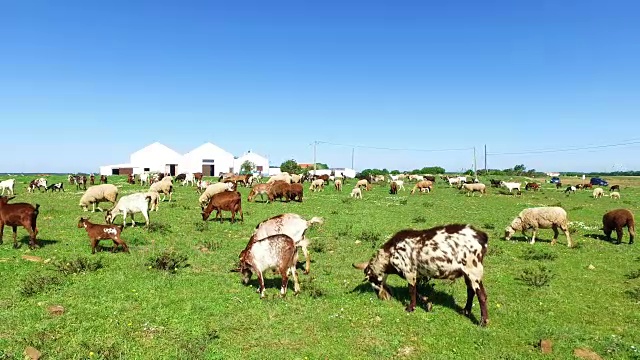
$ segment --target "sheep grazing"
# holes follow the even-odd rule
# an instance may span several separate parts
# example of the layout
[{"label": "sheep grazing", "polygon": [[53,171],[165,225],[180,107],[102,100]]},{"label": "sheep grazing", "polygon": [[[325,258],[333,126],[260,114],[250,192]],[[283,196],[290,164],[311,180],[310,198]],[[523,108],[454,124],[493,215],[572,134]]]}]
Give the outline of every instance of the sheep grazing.
[{"label": "sheep grazing", "polygon": [[166,195],[169,195],[169,201],[170,203],[172,199],[173,187],[172,183],[170,180],[166,181],[164,179],[162,180],[154,183],[149,187],[149,191],[153,191],[163,195],[162,201],[165,201],[166,197]]},{"label": "sheep grazing", "polygon": [[[414,194],[418,189],[421,192],[425,191],[429,192],[432,190],[433,182],[427,180],[418,181],[411,191],[410,194]],[[425,189],[427,190],[422,190]]]},{"label": "sheep grazing", "polygon": [[357,182],[355,186],[359,188],[361,187],[365,187],[369,186],[369,181],[367,179],[363,179],[358,181]]},{"label": "sheep grazing", "polygon": [[277,269],[280,274],[282,279],[282,283],[280,292],[281,296],[286,296],[289,275],[293,275],[294,287],[294,294],[297,295],[300,291],[300,286],[296,266],[298,255],[297,248],[292,238],[284,234],[275,234],[267,237],[258,242],[250,240],[246,247],[240,254],[239,268],[232,270],[242,273],[242,282],[247,286],[254,272],[257,276],[259,285],[257,290],[261,298],[265,298],[264,271],[271,269]]},{"label": "sheep grazing", "polygon": [[539,229],[553,229],[554,233],[554,237],[552,241],[552,245],[556,243],[559,234],[558,227],[562,230],[566,237],[568,242],[568,247],[574,247],[568,229],[568,221],[566,211],[560,207],[537,207],[533,208],[528,208],[521,211],[518,216],[514,218],[510,225],[505,228],[505,239],[509,240],[516,231],[522,231],[522,234],[526,237],[525,231],[532,228],[533,234],[529,244],[534,244],[536,235]]},{"label": "sheep grazing", "polygon": [[231,222],[235,224],[235,219],[236,213],[240,213],[241,221],[244,221],[241,203],[241,196],[239,192],[235,191],[231,192],[225,191],[220,193],[219,193],[212,196],[207,207],[203,209],[202,216],[203,222],[207,220],[212,212],[216,209],[216,215],[214,220],[220,218],[220,223],[222,223],[222,211],[231,211]]},{"label": "sheep grazing", "polygon": [[10,204],[7,202],[15,198],[15,196],[8,197],[4,196],[0,196],[0,244],[2,244],[4,226],[11,226],[13,231],[13,238],[14,248],[18,248],[17,237],[17,227],[20,226],[24,227],[29,233],[29,245],[32,249],[40,246],[36,243],[36,237],[38,232],[37,225],[37,217],[39,213],[40,204],[33,205],[26,203],[12,203]]},{"label": "sheep grazing", "polygon": [[272,176],[271,176],[267,182],[269,184],[273,183],[276,181],[283,181],[290,184],[292,180],[292,176],[287,173],[280,173],[280,174]]},{"label": "sheep grazing", "polygon": [[578,190],[577,189],[575,186],[568,186],[564,192],[565,193],[570,193],[568,192],[574,193]]},{"label": "sheep grazing", "polygon": [[45,188],[45,192],[48,192],[46,191],[51,190],[53,193],[56,189],[59,193],[59,191],[63,191],[64,193],[64,184],[61,182],[57,183],[52,184]]},{"label": "sheep grazing", "polygon": [[100,184],[107,184],[107,176],[105,175],[101,175],[100,180]]},{"label": "sheep grazing", "polygon": [[398,190],[398,187],[396,182],[395,181],[391,181],[390,184],[390,188],[389,193],[393,195],[397,194]]},{"label": "sheep grazing", "polygon": [[626,209],[616,209],[608,212],[604,215],[602,220],[603,224],[603,230],[608,241],[611,241],[611,233],[615,228],[617,235],[617,243],[620,244],[623,237],[623,229],[626,225],[629,233],[629,244],[633,244],[635,235],[635,222],[633,213]]},{"label": "sheep grazing", "polygon": [[322,191],[324,190],[325,182],[323,179],[316,179],[314,180],[313,180],[309,189],[315,192],[318,191]]},{"label": "sheep grazing", "polygon": [[14,191],[15,179],[9,179],[0,182],[0,188],[2,189],[2,193],[1,196],[5,196],[4,195],[6,189],[9,194],[10,191],[10,195],[14,195]]},{"label": "sheep grazing", "polygon": [[604,193],[604,190],[601,188],[599,187],[594,189],[592,195],[594,199],[597,199],[603,197]]},{"label": "sheep grazing", "polygon": [[87,219],[80,217],[77,227],[80,228],[85,228],[91,242],[92,254],[95,254],[95,250],[100,240],[112,240],[114,243],[112,250],[114,253],[118,245],[122,246],[125,252],[130,253],[127,244],[122,240],[120,235],[124,228],[124,224],[119,226],[113,225],[105,225],[92,223]]},{"label": "sheep grazing", "polygon": [[[100,205],[98,204],[101,202],[112,202],[115,206],[118,196],[118,190],[116,186],[111,184],[101,184],[90,187],[83,195],[80,200],[79,204],[83,209],[84,211],[88,211],[88,206],[92,205],[93,207],[91,212],[95,212],[96,204]],[[103,210],[98,206],[99,211]]]},{"label": "sheep grazing", "polygon": [[310,257],[308,249],[310,243],[309,239],[305,236],[307,229],[315,224],[322,224],[324,219],[317,217],[313,217],[307,221],[299,215],[294,213],[287,213],[278,215],[263,221],[257,225],[255,230],[251,237],[250,242],[258,242],[270,236],[278,234],[284,234],[289,236],[294,242],[296,247],[300,247],[305,257],[306,262],[304,274],[308,274],[310,270]]},{"label": "sheep grazing", "polygon": [[519,194],[521,191],[521,183],[517,182],[507,182],[501,181],[500,185],[508,189],[511,194],[514,189],[517,190],[518,190]]},{"label": "sheep grazing", "polygon": [[467,196],[474,195],[475,195],[475,192],[479,192],[481,196],[486,193],[486,185],[481,183],[476,183],[468,184],[466,183],[461,185],[459,189],[465,189]]},{"label": "sheep grazing", "polygon": [[342,187],[343,185],[342,180],[338,179],[337,178],[334,182],[334,184],[336,191],[342,191]]},{"label": "sheep grazing", "polygon": [[613,199],[620,199],[620,193],[616,191],[610,193],[610,197]]},{"label": "sheep grazing", "polygon": [[[402,230],[398,232],[380,248],[368,263],[352,264],[355,268],[364,270],[365,280],[370,282],[379,299],[386,300],[390,299],[392,295],[386,283],[388,274],[397,274],[407,280],[411,299],[405,311],[411,312],[415,310],[417,299],[417,283],[420,278],[452,280],[463,276],[467,287],[467,300],[464,309],[464,314],[470,317],[474,295],[477,295],[480,306],[481,317],[480,326],[488,325],[487,296],[483,284],[484,269],[483,260],[487,251],[488,237],[486,233],[466,224],[451,224],[423,230]],[[425,300],[427,310],[431,309],[432,304]]]},{"label": "sheep grazing", "polygon": [[234,191],[234,187],[233,183],[218,182],[210,185],[206,188],[204,192],[200,195],[199,200],[200,207],[203,208],[209,203],[211,198],[216,194],[221,193],[227,191]]},{"label": "sheep grazing", "polygon": [[272,183],[268,193],[268,201],[272,203],[276,199],[284,200],[285,202],[289,202],[290,197],[289,194],[291,189],[290,184],[284,181],[276,181]]},{"label": "sheep grazing", "polygon": [[131,227],[135,227],[134,213],[142,213],[145,219],[145,226],[148,227],[149,223],[148,208],[151,197],[143,193],[135,193],[133,194],[127,195],[120,198],[115,206],[111,209],[106,211],[105,216],[105,222],[108,224],[113,224],[116,217],[121,214],[123,218],[123,226],[126,226],[127,219],[127,214],[129,214],[131,218]]},{"label": "sheep grazing", "polygon": [[291,185],[290,183],[289,195],[288,193],[289,200],[294,201],[302,202],[303,196],[303,188],[302,184],[296,183],[292,183]]},{"label": "sheep grazing", "polygon": [[351,192],[350,197],[358,199],[362,199],[362,192],[360,188],[358,187],[354,187]]},{"label": "sheep grazing", "polygon": [[271,184],[261,183],[254,185],[248,196],[248,202],[252,202],[254,198],[258,195],[260,195],[262,201],[264,201],[264,196],[268,194]]},{"label": "sheep grazing", "polygon": [[618,185],[615,185],[611,186],[609,190],[610,192],[615,191],[620,191],[620,186]]}]

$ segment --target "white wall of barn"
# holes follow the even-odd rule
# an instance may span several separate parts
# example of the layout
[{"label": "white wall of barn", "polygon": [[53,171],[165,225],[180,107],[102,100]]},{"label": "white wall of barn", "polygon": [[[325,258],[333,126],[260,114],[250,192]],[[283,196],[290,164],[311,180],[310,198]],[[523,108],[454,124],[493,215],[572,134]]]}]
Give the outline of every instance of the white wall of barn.
[{"label": "white wall of barn", "polygon": [[[259,171],[264,174],[268,174],[269,170],[269,163],[268,159],[258,154],[252,152],[248,152],[234,160],[234,170],[236,173],[241,171],[241,166],[245,161],[249,161],[253,163],[256,167],[255,171],[257,172]],[[260,171],[258,167],[261,167],[261,171]]]},{"label": "white wall of barn", "polygon": [[[191,172],[189,173],[202,172],[202,164],[210,164],[215,166],[215,172],[216,176],[221,172],[225,173],[231,171],[234,167],[234,156],[230,153],[210,143],[205,143],[182,156],[179,165],[180,172]],[[207,160],[213,160],[213,162],[205,161]]]},{"label": "white wall of barn", "polygon": [[182,157],[179,153],[162,144],[156,142],[142,149],[135,152],[130,155],[130,163],[136,167],[142,168],[143,170],[148,168],[150,172],[163,172],[168,171],[167,164],[177,164],[176,174],[180,172],[179,163]]}]

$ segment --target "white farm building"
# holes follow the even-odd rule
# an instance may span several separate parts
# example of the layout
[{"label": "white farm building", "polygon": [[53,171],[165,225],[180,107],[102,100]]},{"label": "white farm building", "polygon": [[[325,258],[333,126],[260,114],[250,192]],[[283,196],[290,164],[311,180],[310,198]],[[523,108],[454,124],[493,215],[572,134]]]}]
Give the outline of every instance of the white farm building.
[{"label": "white farm building", "polygon": [[100,175],[116,175],[139,174],[146,172],[166,173],[173,175],[190,172],[201,172],[206,176],[217,176],[221,173],[232,172],[238,173],[243,162],[247,160],[252,162],[256,167],[253,171],[266,172],[269,168],[268,159],[250,151],[237,158],[231,153],[209,142],[203,144],[197,147],[183,155],[163,144],[155,142],[131,154],[128,163],[100,166]]}]

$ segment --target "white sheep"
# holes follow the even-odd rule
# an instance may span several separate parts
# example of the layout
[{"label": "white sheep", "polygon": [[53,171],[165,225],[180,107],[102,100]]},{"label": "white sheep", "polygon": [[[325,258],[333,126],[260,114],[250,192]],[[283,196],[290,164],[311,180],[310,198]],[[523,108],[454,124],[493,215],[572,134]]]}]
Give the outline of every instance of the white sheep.
[{"label": "white sheep", "polygon": [[118,215],[122,214],[123,218],[123,226],[126,226],[126,222],[127,214],[130,214],[132,224],[131,227],[135,227],[134,213],[142,213],[145,219],[146,226],[149,227],[149,222],[148,209],[150,197],[144,193],[135,193],[129,195],[123,196],[112,209],[106,211],[105,216],[105,220],[107,224],[112,224]]},{"label": "white sheep", "polygon": [[162,193],[163,195],[162,201],[166,200],[166,196],[168,193],[170,202],[172,199],[173,188],[171,180],[165,181],[169,177],[164,177],[162,181],[155,182],[150,186],[149,191],[153,191],[158,193],[158,194]]},{"label": "white sheep", "polygon": [[6,188],[13,196],[14,192],[14,189],[15,179],[9,179],[1,182],[0,183],[0,187],[2,190],[2,195],[4,195]]},{"label": "white sheep", "polygon": [[486,193],[486,185],[481,183],[474,183],[470,184],[464,183],[466,184],[461,184],[460,189],[465,189],[466,191],[467,196],[470,196],[471,194],[475,195],[475,192],[479,192],[481,196]]},{"label": "white sheep", "polygon": [[158,211],[159,199],[159,195],[157,192],[153,191],[148,191],[150,192],[143,193],[147,198],[148,196],[149,204],[149,211]]},{"label": "white sheep", "polygon": [[[118,195],[118,190],[116,186],[112,184],[100,184],[88,188],[81,198],[79,204],[83,209],[84,211],[88,211],[88,206],[93,204],[92,212],[95,212],[96,204],[100,205],[98,204],[101,202],[110,202],[114,204],[116,203]],[[103,210],[98,206],[99,211]]]},{"label": "white sheep", "polygon": [[315,192],[318,191],[323,191],[324,189],[324,180],[322,179],[315,179],[317,180],[313,180],[309,189]]},{"label": "white sheep", "polygon": [[352,190],[350,196],[357,199],[362,199],[362,192],[360,188],[356,186]]},{"label": "white sheep", "polygon": [[612,199],[620,199],[620,193],[616,191],[615,191],[610,194],[610,195]]},{"label": "white sheep", "polygon": [[554,233],[552,244],[556,243],[559,232],[558,227],[563,231],[567,239],[569,247],[574,247],[568,229],[568,221],[566,211],[560,207],[535,207],[522,210],[518,215],[505,230],[505,239],[509,240],[516,231],[521,231],[526,238],[525,230],[532,229],[533,233],[530,243],[534,244],[538,229],[553,229]]},{"label": "white sheep", "polygon": [[592,194],[595,199],[602,197],[604,194],[604,190],[601,188],[599,187],[594,189]]},{"label": "white sheep", "polygon": [[270,177],[268,181],[266,182],[269,184],[274,182],[278,180],[281,180],[291,184],[292,180],[292,176],[287,173],[283,172],[283,173],[278,174]]},{"label": "white sheep", "polygon": [[362,179],[358,181],[357,180],[356,187],[359,187],[364,186],[365,188],[369,186],[369,183],[367,179]]},{"label": "white sheep", "polygon": [[209,185],[199,198],[199,203],[201,207],[207,206],[210,200],[213,195],[227,191],[234,191],[234,186],[232,182],[223,183],[225,182],[219,182]]}]

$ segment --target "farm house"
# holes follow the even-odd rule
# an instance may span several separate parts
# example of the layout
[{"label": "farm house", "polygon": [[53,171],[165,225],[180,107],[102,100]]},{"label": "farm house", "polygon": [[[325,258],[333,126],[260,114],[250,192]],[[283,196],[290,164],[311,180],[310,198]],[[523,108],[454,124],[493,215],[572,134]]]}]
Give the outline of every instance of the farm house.
[{"label": "farm house", "polygon": [[208,142],[201,145],[182,156],[180,163],[180,172],[201,172],[206,176],[217,176],[221,173],[232,172],[234,171],[234,156],[230,153],[215,145],[209,142]]},{"label": "farm house", "polygon": [[116,175],[139,174],[146,172],[165,172],[174,175],[178,173],[178,163],[181,158],[180,154],[172,149],[158,142],[155,142],[131,154],[129,163],[101,166],[100,171],[100,175]]},{"label": "farm house", "polygon": [[238,158],[234,159],[234,168],[236,172],[241,171],[241,165],[246,161],[250,161],[255,165],[254,172],[258,172],[262,174],[267,174],[269,167],[269,163],[268,159],[250,150]]}]

